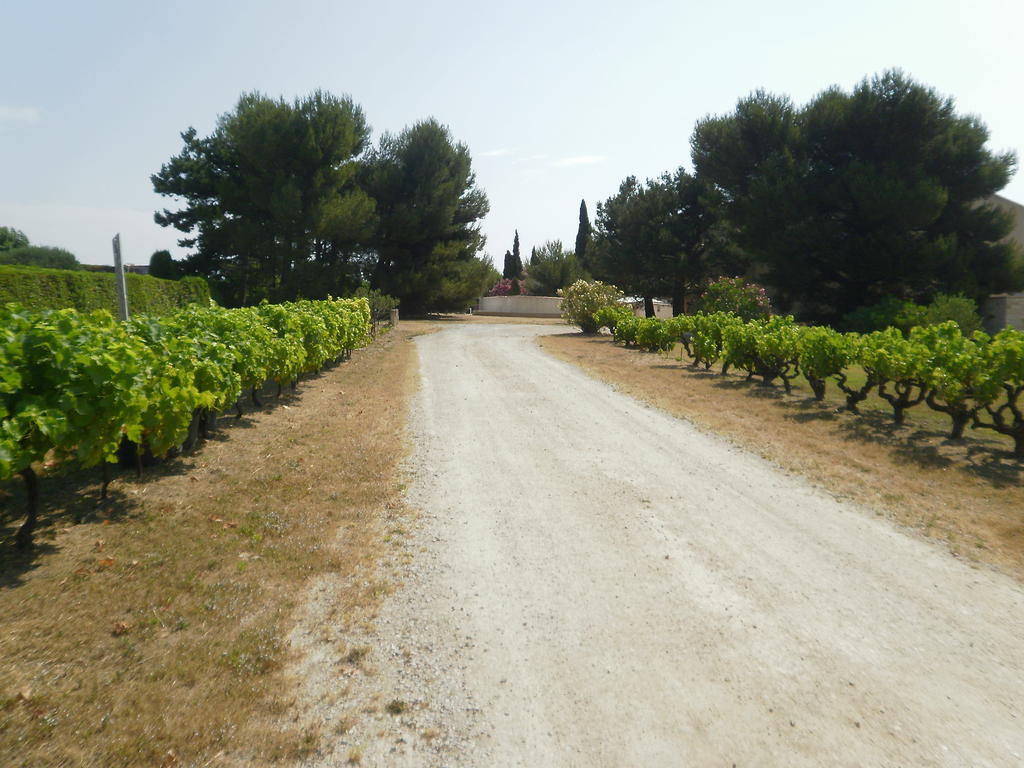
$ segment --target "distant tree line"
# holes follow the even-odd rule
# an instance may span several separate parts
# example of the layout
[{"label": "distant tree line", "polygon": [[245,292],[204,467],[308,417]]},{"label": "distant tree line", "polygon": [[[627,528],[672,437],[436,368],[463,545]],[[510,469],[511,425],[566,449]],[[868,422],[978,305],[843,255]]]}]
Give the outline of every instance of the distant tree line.
[{"label": "distant tree line", "polygon": [[54,269],[79,269],[81,266],[74,254],[64,249],[50,246],[32,245],[25,233],[12,227],[0,226],[0,265],[11,265],[30,266]]},{"label": "distant tree line", "polygon": [[489,262],[478,257],[484,242],[479,223],[490,208],[485,193],[477,187],[467,146],[454,140],[447,128],[434,119],[423,120],[395,135],[385,134],[373,146],[363,110],[350,99],[319,91],[291,102],[254,93],[242,95],[234,110],[220,117],[212,135],[201,138],[192,127],[183,133],[184,148],[151,177],[156,192],[182,201],[180,209],[157,212],[155,221],[184,233],[179,243],[192,252],[179,266],[182,273],[204,276],[227,305],[243,305],[271,300],[351,294],[364,285],[398,298],[407,313],[462,308],[492,284],[497,274]]},{"label": "distant tree line", "polygon": [[491,288],[490,295],[516,295],[522,293],[544,296],[556,296],[558,291],[571,285],[579,279],[589,279],[591,274],[583,267],[585,253],[590,244],[592,228],[588,215],[585,201],[581,201],[575,251],[565,249],[561,240],[549,240],[539,247],[532,247],[529,262],[524,263],[521,257],[519,233],[515,231],[512,250],[506,251],[500,281]]},{"label": "distant tree line", "polygon": [[829,87],[800,109],[787,97],[759,91],[739,100],[733,113],[699,120],[690,142],[693,171],[678,170],[644,182],[629,176],[615,195],[598,205],[592,242],[582,264],[594,276],[645,298],[652,312],[652,297],[670,297],[677,313],[684,311],[709,280],[724,274],[746,274],[771,286],[776,305],[811,319],[832,323],[855,309],[889,297],[925,304],[937,295],[963,293],[972,298],[1024,286],[1024,262],[1017,246],[1004,240],[1013,226],[1010,215],[985,201],[1008,183],[1017,163],[1013,153],[994,153],[987,148],[988,130],[977,117],[957,115],[953,102],[895,70],[860,82],[851,92]]}]

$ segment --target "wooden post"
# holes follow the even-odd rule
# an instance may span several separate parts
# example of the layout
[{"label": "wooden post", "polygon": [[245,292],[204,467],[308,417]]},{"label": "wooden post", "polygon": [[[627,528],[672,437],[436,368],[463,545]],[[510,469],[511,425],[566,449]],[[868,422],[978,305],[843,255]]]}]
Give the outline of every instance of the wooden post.
[{"label": "wooden post", "polygon": [[121,252],[120,237],[119,232],[113,239],[113,246],[115,273],[115,278],[117,293],[119,318],[123,322],[127,321],[129,316],[128,311],[126,284]]},{"label": "wooden post", "polygon": [[397,326],[399,321],[399,309],[390,309],[390,325],[393,327]]}]

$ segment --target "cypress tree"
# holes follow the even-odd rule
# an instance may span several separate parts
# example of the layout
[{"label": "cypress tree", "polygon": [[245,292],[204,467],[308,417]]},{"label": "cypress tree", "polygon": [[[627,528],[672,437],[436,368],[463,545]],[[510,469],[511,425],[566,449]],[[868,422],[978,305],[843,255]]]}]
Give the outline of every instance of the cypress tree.
[{"label": "cypress tree", "polygon": [[575,254],[578,261],[581,265],[587,266],[587,252],[590,242],[592,229],[590,224],[585,200],[581,200],[579,215],[579,224],[575,244]]},{"label": "cypress tree", "polygon": [[515,234],[513,248],[512,252],[513,264],[516,270],[516,274],[511,277],[517,278],[523,273],[523,265],[520,254],[520,244],[518,230],[515,230]]},{"label": "cypress tree", "polygon": [[502,277],[510,279],[517,277],[517,273],[515,270],[512,253],[507,250],[504,257]]}]

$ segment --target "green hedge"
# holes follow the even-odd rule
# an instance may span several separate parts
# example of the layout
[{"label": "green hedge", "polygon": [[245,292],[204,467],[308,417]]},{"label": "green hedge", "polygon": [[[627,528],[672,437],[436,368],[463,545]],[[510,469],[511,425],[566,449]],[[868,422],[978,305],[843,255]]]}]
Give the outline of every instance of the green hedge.
[{"label": "green hedge", "polygon": [[[83,312],[98,309],[105,309],[116,315],[117,311],[115,275],[111,273],[49,269],[0,265],[0,304],[15,302],[31,310],[74,308]],[[210,292],[206,281],[195,276],[175,281],[134,274],[126,274],[129,310],[131,314],[142,313],[158,315],[165,315],[192,303],[209,304]]]}]

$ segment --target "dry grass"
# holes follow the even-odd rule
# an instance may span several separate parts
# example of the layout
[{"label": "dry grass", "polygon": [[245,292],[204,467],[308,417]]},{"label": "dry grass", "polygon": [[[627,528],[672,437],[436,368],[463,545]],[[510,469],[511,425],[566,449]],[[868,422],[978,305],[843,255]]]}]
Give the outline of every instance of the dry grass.
[{"label": "dry grass", "polygon": [[[293,614],[309,583],[320,574],[373,573],[384,544],[384,510],[402,502],[396,463],[403,457],[404,402],[414,388],[415,353],[409,338],[427,328],[405,323],[348,361],[300,385],[298,392],[224,427],[199,453],[149,470],[142,482],[125,473],[114,480],[111,501],[99,503],[96,471],[43,480],[44,517],[35,552],[21,557],[10,547],[22,501],[17,484],[0,491],[0,500],[8,505],[0,532],[0,764],[7,766],[177,766],[230,763],[261,764],[298,757],[314,749],[321,734],[299,728],[263,728],[267,721],[281,722],[296,703],[282,671]],[[378,582],[359,580],[340,600],[355,611],[370,609],[388,590]]]},{"label": "dry grass", "polygon": [[723,435],[835,493],[868,506],[899,523],[946,544],[957,556],[994,565],[1024,580],[1024,465],[1009,454],[1011,443],[973,432],[961,444],[946,440],[947,424],[924,412],[925,406],[909,411],[904,428],[892,426],[884,402],[868,403],[863,417],[836,411],[842,401],[834,390],[826,404],[816,403],[807,388],[796,388],[790,397],[777,388],[765,388],[736,375],[725,376],[697,371],[672,357],[624,349],[606,336],[571,334],[541,337],[544,349],[619,387],[623,391]]}]

